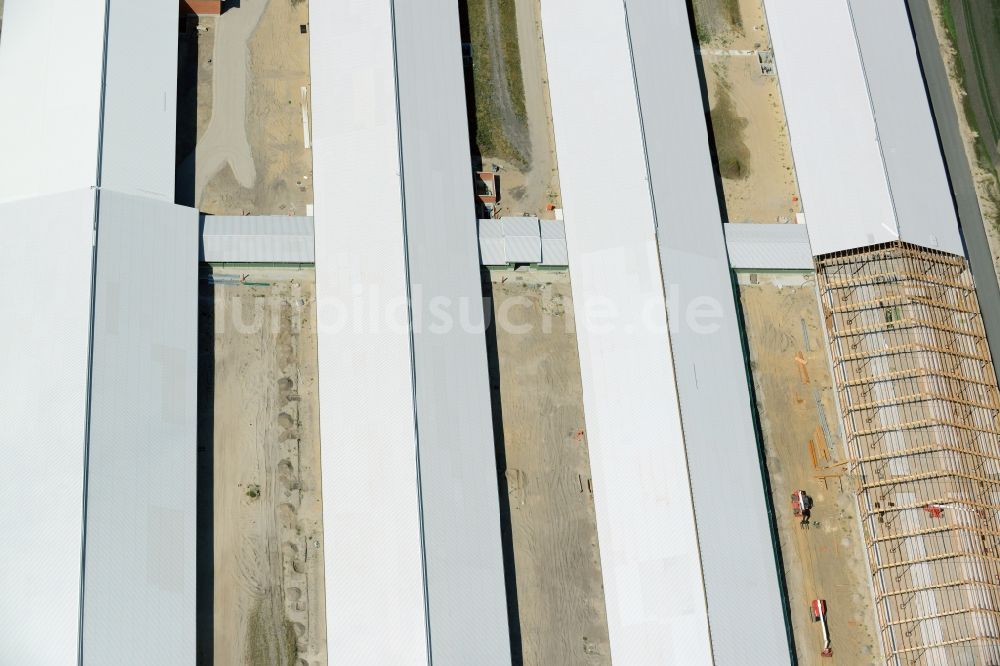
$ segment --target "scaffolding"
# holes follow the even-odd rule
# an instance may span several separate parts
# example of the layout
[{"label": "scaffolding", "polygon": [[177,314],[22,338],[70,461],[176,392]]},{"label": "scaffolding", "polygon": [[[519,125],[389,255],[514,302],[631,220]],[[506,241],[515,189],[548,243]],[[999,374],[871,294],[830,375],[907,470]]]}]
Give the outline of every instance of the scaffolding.
[{"label": "scaffolding", "polygon": [[879,631],[886,662],[895,665],[925,664],[931,666],[1000,665],[1000,395],[971,274],[964,258],[899,242],[817,257],[817,279],[845,432],[850,478],[854,481],[870,571]]}]

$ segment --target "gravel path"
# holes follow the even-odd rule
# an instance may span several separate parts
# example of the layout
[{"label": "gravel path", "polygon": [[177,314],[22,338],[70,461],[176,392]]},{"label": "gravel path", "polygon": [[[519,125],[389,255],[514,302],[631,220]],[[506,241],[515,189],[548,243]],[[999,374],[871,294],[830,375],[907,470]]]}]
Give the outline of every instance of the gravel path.
[{"label": "gravel path", "polygon": [[226,164],[230,166],[237,181],[242,187],[251,188],[256,180],[256,171],[246,131],[246,105],[248,70],[248,41],[256,28],[270,0],[241,0],[240,7],[229,9],[219,18],[216,29],[213,63],[214,74],[212,118],[204,135],[199,141],[196,149],[195,204],[199,203],[205,186]]},{"label": "gravel path", "polygon": [[491,77],[494,85],[491,91],[502,128],[503,133],[511,144],[522,156],[526,165],[530,165],[532,157],[531,144],[526,126],[515,110],[508,79],[506,75],[507,68],[502,35],[499,4],[498,0],[485,0],[485,9],[486,29],[490,53],[491,67]]}]

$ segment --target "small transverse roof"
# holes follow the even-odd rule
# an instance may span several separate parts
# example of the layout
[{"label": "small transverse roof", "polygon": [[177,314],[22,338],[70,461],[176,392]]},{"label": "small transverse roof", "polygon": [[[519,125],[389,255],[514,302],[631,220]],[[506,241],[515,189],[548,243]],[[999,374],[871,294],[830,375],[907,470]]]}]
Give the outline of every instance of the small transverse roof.
[{"label": "small transverse roof", "polygon": [[483,266],[500,266],[508,264],[506,249],[502,226],[499,219],[481,219],[477,222],[479,235],[480,261]]},{"label": "small transverse roof", "polygon": [[567,266],[569,262],[566,242],[565,225],[564,220],[551,220],[543,219],[539,221],[541,234],[542,254],[541,266]]},{"label": "small transverse roof", "polygon": [[504,233],[506,257],[509,263],[539,263],[542,258],[542,251],[539,227],[539,221],[537,217],[503,217],[501,221]]},{"label": "small transverse roof", "polygon": [[813,252],[818,255],[898,240],[962,255],[964,250],[916,52],[905,3],[900,0],[764,0],[787,120],[790,140]]},{"label": "small transverse roof", "polygon": [[781,270],[792,270],[797,269],[812,270],[814,266],[806,225],[798,224],[765,224],[731,223],[725,225],[725,234],[730,264],[734,269]]},{"label": "small transverse roof", "polygon": [[533,264],[551,267],[564,267],[568,265],[568,254],[566,245],[565,226],[563,220],[542,220],[533,216],[519,216],[478,220],[480,257],[481,264],[485,266],[502,266],[512,264]]},{"label": "small transverse roof", "polygon": [[201,261],[212,263],[314,263],[314,234],[312,217],[274,216],[222,216],[204,215]]}]

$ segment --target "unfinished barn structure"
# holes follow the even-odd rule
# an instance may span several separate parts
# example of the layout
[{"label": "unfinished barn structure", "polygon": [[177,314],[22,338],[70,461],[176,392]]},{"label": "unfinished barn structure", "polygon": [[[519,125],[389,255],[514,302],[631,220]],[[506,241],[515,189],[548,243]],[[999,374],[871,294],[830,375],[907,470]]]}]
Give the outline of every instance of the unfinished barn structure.
[{"label": "unfinished barn structure", "polygon": [[824,0],[813,3],[765,0],[817,277],[846,446],[844,454],[856,494],[884,660],[890,664],[972,665],[1000,663],[1000,393],[971,272],[965,254],[903,1]]}]

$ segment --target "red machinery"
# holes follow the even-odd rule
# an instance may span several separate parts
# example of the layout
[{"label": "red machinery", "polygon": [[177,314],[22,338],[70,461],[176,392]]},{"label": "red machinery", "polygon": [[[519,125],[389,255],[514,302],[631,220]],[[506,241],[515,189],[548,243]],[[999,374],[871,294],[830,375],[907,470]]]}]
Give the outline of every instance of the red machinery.
[{"label": "red machinery", "polygon": [[801,517],[801,525],[805,526],[809,524],[813,502],[812,498],[803,490],[798,490],[792,494],[791,499],[792,509],[795,516]]},{"label": "red machinery", "polygon": [[833,653],[831,645],[829,630],[826,617],[827,613],[826,602],[822,599],[814,599],[811,604],[812,618],[814,622],[820,622],[823,629],[824,647],[820,654],[824,657],[832,657]]}]

